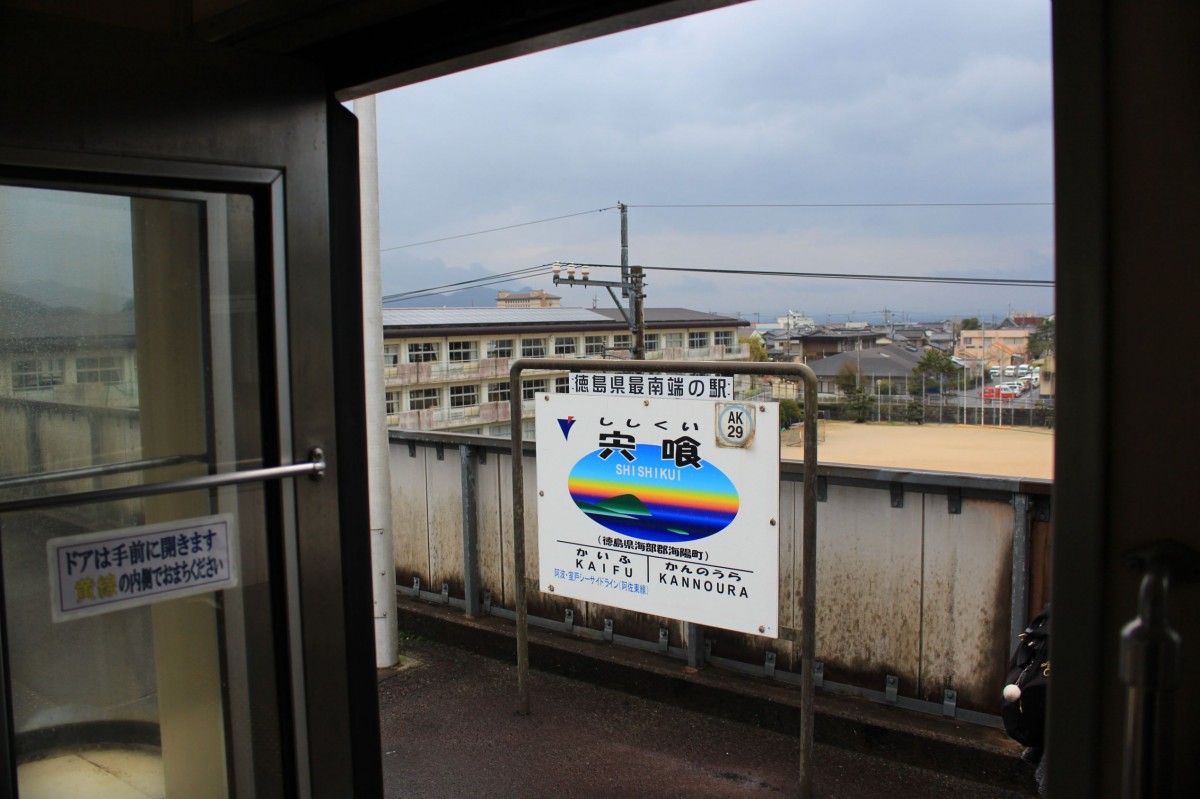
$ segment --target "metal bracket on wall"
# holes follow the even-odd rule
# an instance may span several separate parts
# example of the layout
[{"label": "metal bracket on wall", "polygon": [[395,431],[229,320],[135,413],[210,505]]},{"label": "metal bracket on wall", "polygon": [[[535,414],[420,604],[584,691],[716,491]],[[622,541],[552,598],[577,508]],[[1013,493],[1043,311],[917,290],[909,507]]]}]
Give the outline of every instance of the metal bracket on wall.
[{"label": "metal bracket on wall", "polygon": [[444,445],[440,443],[436,445],[436,457],[438,461],[444,461]]},{"label": "metal bracket on wall", "polygon": [[1049,496],[1038,496],[1033,499],[1033,508],[1034,520],[1038,522],[1051,522],[1051,502]]},{"label": "metal bracket on wall", "polygon": [[766,677],[775,677],[776,662],[777,654],[773,651],[766,651],[765,657],[763,670]]},{"label": "metal bracket on wall", "polygon": [[413,577],[412,596],[419,599],[420,595],[421,582],[419,577]]},{"label": "metal bracket on wall", "polygon": [[569,633],[573,631],[574,621],[574,610],[569,608],[564,611],[564,630]]},{"label": "metal bracket on wall", "polygon": [[613,620],[607,617],[604,621],[603,640],[610,642],[613,640]]},{"label": "metal bracket on wall", "polygon": [[945,689],[943,697],[943,706],[942,715],[948,717],[953,718],[956,714],[957,692],[953,689]]},{"label": "metal bracket on wall", "polygon": [[483,595],[483,610],[484,614],[490,615],[492,608],[492,593],[489,591],[485,591]]},{"label": "metal bracket on wall", "polygon": [[885,698],[888,703],[895,703],[898,701],[898,677],[894,675],[887,675],[885,683]]},{"label": "metal bracket on wall", "polygon": [[962,493],[961,488],[955,487],[947,487],[947,513],[956,515],[962,513]]},{"label": "metal bracket on wall", "polygon": [[828,479],[824,476],[817,476],[817,494],[818,502],[826,502],[828,499]]},{"label": "metal bracket on wall", "polygon": [[904,489],[903,484],[896,482],[890,484],[891,508],[904,508]]},{"label": "metal bracket on wall", "polygon": [[824,666],[823,662],[816,662],[814,665],[814,669],[813,678],[815,687],[823,687],[824,683]]},{"label": "metal bracket on wall", "polygon": [[441,601],[446,604],[450,603],[449,586],[447,582],[443,582],[441,589]]},{"label": "metal bracket on wall", "polygon": [[660,628],[659,633],[659,638],[658,647],[660,652],[665,653],[669,653],[669,632],[667,628]]}]

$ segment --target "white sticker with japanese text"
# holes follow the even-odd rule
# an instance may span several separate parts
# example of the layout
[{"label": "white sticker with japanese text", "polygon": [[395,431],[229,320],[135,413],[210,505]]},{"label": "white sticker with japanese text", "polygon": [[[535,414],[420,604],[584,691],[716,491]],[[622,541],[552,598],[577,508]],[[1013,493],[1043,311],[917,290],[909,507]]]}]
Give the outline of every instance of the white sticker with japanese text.
[{"label": "white sticker with japanese text", "polygon": [[46,543],[49,563],[52,616],[56,622],[237,586],[238,577],[236,519],[231,513],[207,517],[51,539]]}]

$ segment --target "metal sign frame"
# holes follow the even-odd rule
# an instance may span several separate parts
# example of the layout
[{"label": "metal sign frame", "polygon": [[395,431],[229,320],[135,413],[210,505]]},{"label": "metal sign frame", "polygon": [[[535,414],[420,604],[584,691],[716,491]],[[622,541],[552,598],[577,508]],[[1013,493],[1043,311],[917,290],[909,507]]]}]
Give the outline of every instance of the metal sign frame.
[{"label": "metal sign frame", "polygon": [[519,713],[526,715],[530,712],[527,589],[525,544],[522,394],[521,375],[526,369],[543,371],[650,372],[735,376],[740,374],[799,378],[804,384],[804,456],[802,535],[801,660],[802,665],[799,786],[802,799],[812,796],[813,716],[815,692],[815,615],[817,471],[817,377],[807,365],[794,363],[685,361],[593,360],[536,358],[519,358],[510,364],[510,413],[513,523],[513,571],[515,586]]}]

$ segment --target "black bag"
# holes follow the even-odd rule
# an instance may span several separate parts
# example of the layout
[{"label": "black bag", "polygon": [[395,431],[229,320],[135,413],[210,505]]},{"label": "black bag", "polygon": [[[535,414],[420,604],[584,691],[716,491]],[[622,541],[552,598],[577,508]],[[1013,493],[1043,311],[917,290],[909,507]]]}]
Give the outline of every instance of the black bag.
[{"label": "black bag", "polygon": [[1001,716],[1007,733],[1013,739],[1029,747],[1040,749],[1044,746],[1045,712],[1050,669],[1049,643],[1050,623],[1048,605],[1030,624],[1022,634],[1013,654],[1002,694]]}]

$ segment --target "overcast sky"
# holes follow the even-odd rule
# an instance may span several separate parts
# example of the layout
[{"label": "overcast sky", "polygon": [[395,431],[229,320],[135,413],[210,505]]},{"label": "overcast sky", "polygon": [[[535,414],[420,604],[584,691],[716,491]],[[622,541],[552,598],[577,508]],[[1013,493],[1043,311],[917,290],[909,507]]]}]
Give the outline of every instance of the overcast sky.
[{"label": "overcast sky", "polygon": [[[743,4],[489,66],[379,95],[378,106],[383,291],[389,294],[562,261],[617,264],[620,259],[618,200],[629,205],[629,262],[652,267],[1052,279],[1054,248],[1049,0],[912,0],[756,0]],[[650,273],[647,304],[768,318],[792,308],[821,320],[878,319],[883,308],[915,318],[997,314],[1013,309],[1052,312],[1053,290],[1046,288],[984,287],[702,274]],[[510,283],[548,289],[570,306],[613,305],[605,291],[552,285],[547,276]],[[823,207],[666,208],[662,205],[814,205]],[[511,225],[511,230],[416,244]],[[924,203],[940,207],[831,207]],[[582,215],[531,225],[525,223],[570,214]]]}]

